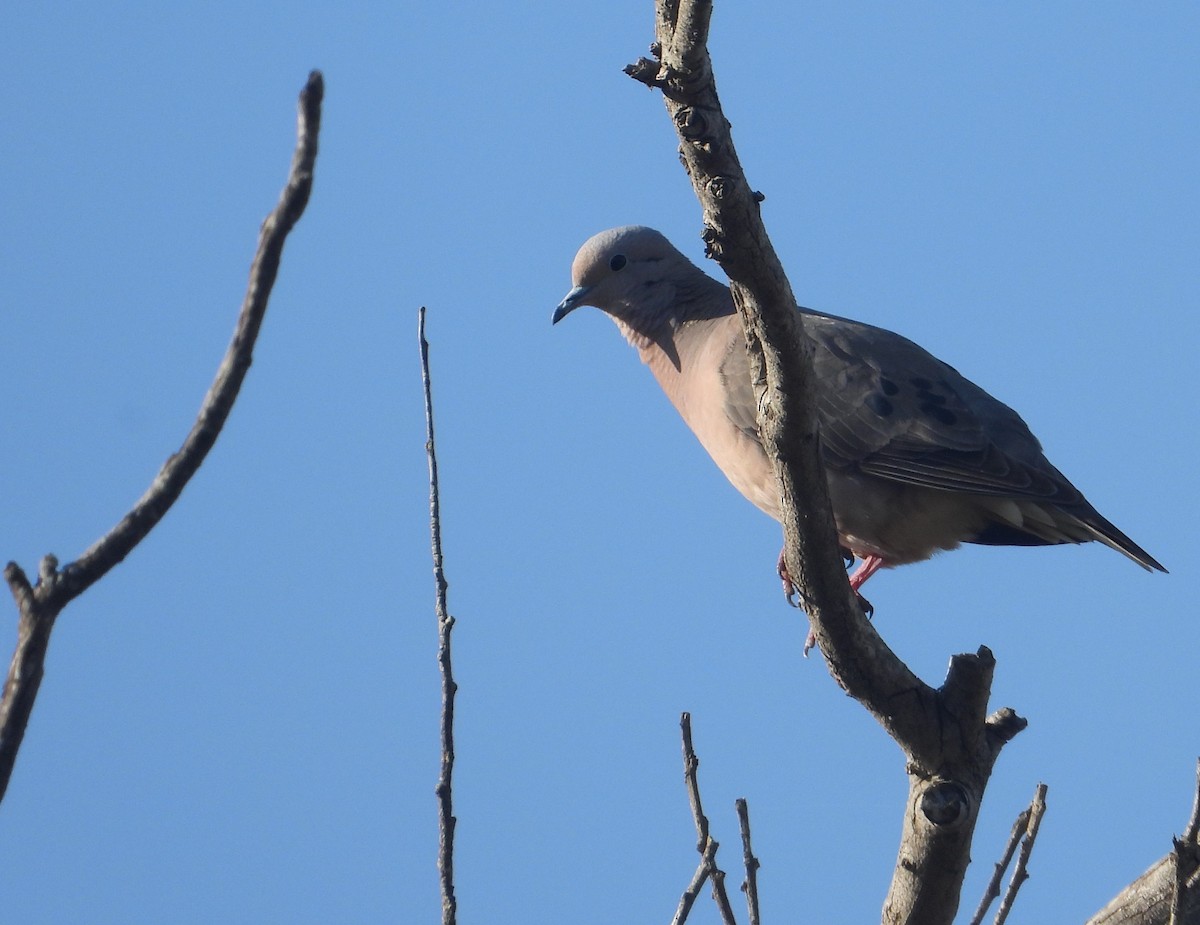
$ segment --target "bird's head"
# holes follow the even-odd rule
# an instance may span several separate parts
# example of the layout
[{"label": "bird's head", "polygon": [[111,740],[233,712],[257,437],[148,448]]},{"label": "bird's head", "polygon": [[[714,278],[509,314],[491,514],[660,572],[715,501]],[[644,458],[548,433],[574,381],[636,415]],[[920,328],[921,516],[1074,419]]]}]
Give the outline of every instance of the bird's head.
[{"label": "bird's head", "polygon": [[624,226],[599,233],[586,241],[575,257],[572,267],[572,289],[555,309],[552,320],[555,324],[579,306],[595,306],[633,329],[648,330],[665,321],[674,302],[678,282],[692,273],[703,275],[660,233],[645,226]]}]

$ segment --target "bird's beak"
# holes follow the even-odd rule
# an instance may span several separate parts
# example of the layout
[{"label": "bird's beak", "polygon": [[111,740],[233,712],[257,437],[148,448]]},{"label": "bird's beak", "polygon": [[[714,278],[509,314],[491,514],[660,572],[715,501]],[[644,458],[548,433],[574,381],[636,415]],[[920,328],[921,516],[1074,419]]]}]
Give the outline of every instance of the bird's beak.
[{"label": "bird's beak", "polygon": [[554,311],[551,323],[556,324],[574,310],[584,304],[583,300],[591,290],[591,286],[577,286],[570,291]]}]

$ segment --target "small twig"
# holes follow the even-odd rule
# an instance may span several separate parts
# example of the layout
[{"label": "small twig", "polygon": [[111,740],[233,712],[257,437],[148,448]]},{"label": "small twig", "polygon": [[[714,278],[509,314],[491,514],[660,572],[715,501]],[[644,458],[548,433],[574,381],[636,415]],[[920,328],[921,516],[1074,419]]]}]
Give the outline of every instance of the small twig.
[{"label": "small twig", "polygon": [[709,836],[709,823],[702,809],[698,780],[699,759],[694,750],[692,737],[690,713],[684,712],[681,716],[681,733],[686,787],[693,816],[697,831],[697,850],[703,855]]},{"label": "small twig", "polygon": [[276,207],[263,222],[243,304],[231,342],[191,430],[179,450],[166,461],[146,492],[116,526],[60,572],[56,558],[46,555],[40,564],[37,584],[32,586],[19,566],[10,562],[4,572],[20,612],[17,643],[0,704],[0,800],[6,790],[44,671],[44,661],[51,630],[61,610],[123,560],[163,518],[207,456],[228,417],[249,368],[254,347],[278,271],[285,239],[303,213],[312,189],[324,88],[322,74],[312,71],[300,96],[296,145],[287,182]]},{"label": "small twig", "polygon": [[451,658],[451,632],[455,621],[447,609],[447,582],[444,574],[440,516],[440,503],[429,364],[429,345],[425,336],[425,309],[422,305],[418,313],[418,327],[427,434],[426,448],[429,469],[431,542],[435,583],[435,605],[438,628],[438,659],[442,686],[441,739],[441,764],[436,790],[439,809],[439,842],[438,865],[442,902],[442,925],[453,925],[456,921],[456,902],[453,877],[453,848],[456,819],[453,814],[452,793],[452,780],[455,755],[453,736],[454,705],[457,686],[453,678]]},{"label": "small twig", "polygon": [[689,885],[685,890],[682,896],[676,913],[672,920],[671,925],[683,925],[703,886],[708,877],[708,867],[706,860],[702,858]]},{"label": "small twig", "polygon": [[284,242],[306,207],[312,188],[324,86],[321,73],[313,70],[300,96],[298,111],[298,138],[287,183],[274,210],[264,219],[241,313],[230,345],[191,430],[179,451],[168,459],[145,494],[116,527],[84,553],[77,562],[63,568],[61,586],[67,600],[82,592],[128,555],[166,513],[209,452],[228,417],[252,360],[252,351],[266,311],[268,300],[278,273]]},{"label": "small twig", "polygon": [[1028,877],[1027,867],[1046,807],[1045,799],[1048,788],[1044,783],[1039,783],[1035,791],[1035,796],[1029,808],[1029,814],[1026,827],[1013,873],[999,907],[994,921],[996,925],[1003,925],[1011,910],[1017,894],[1021,886]]},{"label": "small twig", "polygon": [[725,874],[717,865],[716,856],[719,846],[718,842],[710,837],[704,853],[704,859],[709,871],[709,877],[712,884],[712,895],[720,914],[723,925],[738,925],[724,884]]},{"label": "small twig", "polygon": [[990,903],[1000,896],[1000,886],[1005,872],[1011,862],[1021,838],[1027,828],[1031,810],[1027,807],[1020,812],[1013,825],[1008,842],[1002,857],[994,866],[994,871],[969,925],[981,925]]},{"label": "small twig", "polygon": [[1197,882],[1197,874],[1200,870],[1200,760],[1197,764],[1197,788],[1190,817],[1182,836],[1173,840],[1173,849],[1172,853],[1174,881],[1171,898],[1169,925],[1179,925],[1186,920],[1192,921],[1184,911],[1185,907],[1191,907],[1191,913],[1195,914],[1196,893],[1200,891],[1200,886]]},{"label": "small twig", "polygon": [[1194,845],[1200,845],[1200,759],[1197,763],[1197,788],[1190,818],[1182,836],[1183,840]]},{"label": "small twig", "polygon": [[749,925],[760,925],[759,902],[757,887],[757,872],[761,864],[752,852],[747,800],[739,798],[735,803],[743,848],[743,861],[746,872],[746,877],[741,888],[746,895],[748,909]]},{"label": "small twig", "polygon": [[[724,883],[725,873],[717,866],[716,856],[719,845],[710,835],[708,819],[703,812],[698,781],[699,760],[693,748],[690,713],[684,712],[681,716],[681,728],[686,788],[697,831],[697,849],[702,857],[702,864],[712,884],[713,897],[725,925],[737,925]],[[684,914],[684,919],[677,919],[681,924],[687,916],[681,899],[680,909]],[[698,874],[693,879],[693,884],[703,883]]]}]

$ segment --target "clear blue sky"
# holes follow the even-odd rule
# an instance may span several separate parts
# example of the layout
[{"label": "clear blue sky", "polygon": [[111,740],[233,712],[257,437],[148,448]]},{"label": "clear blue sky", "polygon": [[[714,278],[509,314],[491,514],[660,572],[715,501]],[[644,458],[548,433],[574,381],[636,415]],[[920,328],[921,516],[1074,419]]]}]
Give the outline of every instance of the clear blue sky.
[{"label": "clear blue sky", "polygon": [[[725,483],[606,318],[588,311],[550,328],[577,245],[598,229],[635,222],[657,226],[700,262],[700,218],[660,99],[620,73],[652,40],[651,0],[606,4],[24,4],[9,8],[0,40],[0,305],[4,317],[0,555],[32,570],[45,552],[73,559],[127,510],[186,432],[232,329],[260,221],[276,200],[293,147],[295,97],[311,67],[323,68],[329,89],[313,202],[291,241],[246,389],[211,458],[149,541],[60,618],[41,695],[0,819],[0,885],[6,921],[33,923],[434,922],[438,687],[415,318],[429,305],[459,701],[458,888],[463,922],[667,922],[697,862],[678,753],[678,713],[693,711],[703,790],[732,883],[740,879],[733,799],[750,800],[765,921],[865,922],[877,917],[895,857],[905,786],[900,752],[801,648],[806,624],[783,604],[773,572],[780,531]],[[1150,576],[1106,548],[967,549],[872,580],[879,629],[916,671],[938,685],[950,654],[988,644],[999,659],[992,706],[1013,706],[1031,725],[1001,756],[982,815],[964,905],[974,905],[1014,816],[1043,780],[1051,803],[1021,902],[1027,921],[1081,921],[1165,851],[1187,817],[1200,732],[1196,709],[1196,400],[1200,7],[1188,3],[915,4],[720,4],[711,40],[723,101],[775,243],[805,304],[900,330],[1021,411],[1059,465],[1103,512],[1172,569]],[[0,622],[5,659],[16,632],[13,613]],[[717,921],[706,901],[692,921]]]}]

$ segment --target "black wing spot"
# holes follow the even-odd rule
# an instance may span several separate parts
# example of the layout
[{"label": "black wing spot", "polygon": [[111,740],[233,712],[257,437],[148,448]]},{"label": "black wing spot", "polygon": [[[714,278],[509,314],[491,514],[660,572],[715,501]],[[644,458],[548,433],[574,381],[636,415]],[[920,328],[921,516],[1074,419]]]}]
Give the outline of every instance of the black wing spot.
[{"label": "black wing spot", "polygon": [[957,416],[951,411],[947,409],[940,404],[926,401],[919,405],[919,409],[942,424],[949,426],[954,425],[957,421]]},{"label": "black wing spot", "polygon": [[931,388],[933,384],[930,380],[923,377],[914,377],[909,380],[911,384],[920,390],[927,390]]},{"label": "black wing spot", "polygon": [[866,399],[865,403],[870,410],[882,417],[888,417],[893,413],[894,407],[892,403],[880,393],[873,393]]},{"label": "black wing spot", "polygon": [[899,386],[891,380],[884,377],[880,377],[879,384],[884,395],[891,396],[895,395],[899,390]]},{"label": "black wing spot", "polygon": [[947,399],[945,395],[936,393],[926,389],[920,389],[917,394],[918,399],[925,403],[943,406],[947,403]]}]

